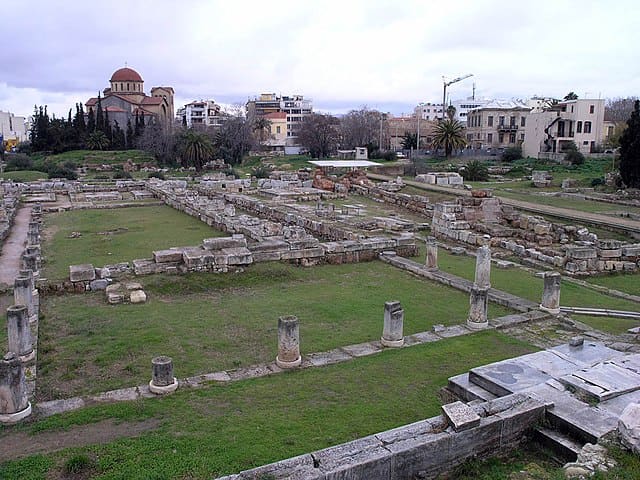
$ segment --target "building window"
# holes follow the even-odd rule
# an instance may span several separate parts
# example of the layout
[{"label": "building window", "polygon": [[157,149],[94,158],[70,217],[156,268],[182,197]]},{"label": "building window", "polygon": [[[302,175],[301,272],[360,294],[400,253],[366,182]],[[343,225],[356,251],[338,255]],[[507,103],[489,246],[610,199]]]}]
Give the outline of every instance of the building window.
[{"label": "building window", "polygon": [[516,124],[516,118],[515,116],[511,116],[510,119],[510,126],[515,126]]},{"label": "building window", "polygon": [[505,118],[504,116],[499,116],[499,126],[504,126]]},{"label": "building window", "polygon": [[488,126],[491,127],[493,126],[493,116],[488,116],[487,118],[488,122]]},{"label": "building window", "polygon": [[281,133],[281,126],[276,126],[276,133],[279,134]]},{"label": "building window", "polygon": [[514,133],[510,133],[509,138],[509,143],[515,143],[516,139],[516,134]]},{"label": "building window", "polygon": [[589,121],[585,121],[584,124],[584,133],[586,134],[590,134],[591,132],[591,122]]},{"label": "building window", "polygon": [[121,91],[124,90],[123,83],[120,84],[120,89]]},{"label": "building window", "polygon": [[594,105],[590,105],[590,112],[588,113],[593,114],[594,114],[595,110],[595,106]]},{"label": "building window", "polygon": [[582,121],[578,121],[576,127],[576,133],[582,133]]},{"label": "building window", "polygon": [[525,136],[524,132],[523,134],[522,132],[520,135],[520,141],[523,142],[524,142]]},{"label": "building window", "polygon": [[490,145],[493,141],[493,135],[492,133],[488,133],[487,136],[487,141]]},{"label": "building window", "polygon": [[526,117],[521,117],[521,127],[525,127],[526,123]]},{"label": "building window", "polygon": [[571,109],[571,113],[575,112],[574,111],[574,107],[572,104]]},{"label": "building window", "polygon": [[589,145],[589,142],[587,141],[583,141],[583,145]]},{"label": "building window", "polygon": [[503,133],[499,133],[498,140],[500,144],[504,143],[504,135]]}]

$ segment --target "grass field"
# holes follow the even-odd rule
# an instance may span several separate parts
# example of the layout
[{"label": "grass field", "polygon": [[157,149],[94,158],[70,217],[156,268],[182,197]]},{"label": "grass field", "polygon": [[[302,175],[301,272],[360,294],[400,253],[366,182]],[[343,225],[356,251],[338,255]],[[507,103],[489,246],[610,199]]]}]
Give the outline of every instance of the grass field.
[{"label": "grass field", "polygon": [[[636,295],[640,295],[640,274],[631,275],[627,274],[626,275],[620,274],[611,274],[613,275],[608,275],[593,277],[589,277],[585,280],[592,284],[598,285],[630,294]],[[640,303],[638,307],[640,310]]]},{"label": "grass field", "polygon": [[44,156],[40,154],[36,154],[32,157],[35,165],[39,165],[45,161],[61,164],[67,162],[74,162],[77,166],[86,165],[119,164],[131,159],[134,163],[155,162],[153,155],[140,150],[101,151],[91,150],[73,150],[57,154]]},{"label": "grass field", "polygon": [[[203,238],[227,235],[212,228],[194,218],[166,206],[124,208],[109,210],[78,210],[47,215],[45,219],[44,245],[43,249],[46,260],[44,267],[44,276],[50,279],[58,279],[69,278],[69,265],[91,263],[96,267],[143,258],[151,258],[153,250],[164,249],[174,246],[187,246],[200,244]],[[82,235],[77,238],[70,238],[71,232],[78,232]]]},{"label": "grass field", "polygon": [[[67,429],[78,424],[89,424],[108,419],[133,426],[140,421],[154,419],[160,423],[156,429],[137,438],[123,439],[102,445],[70,449],[47,455],[38,455],[0,465],[0,478],[28,480],[62,478],[65,464],[84,454],[94,479],[209,479],[340,443],[439,414],[438,389],[446,385],[447,378],[476,366],[533,351],[531,346],[498,333],[489,331],[399,350],[387,350],[379,354],[337,365],[294,372],[191,391],[179,391],[166,398],[91,407],[19,427],[36,435],[40,432]],[[0,426],[0,443],[4,432],[11,430]]]},{"label": "grass field", "polygon": [[36,181],[42,179],[47,179],[48,175],[43,172],[32,170],[24,170],[20,171],[13,171],[0,173],[0,178],[4,180],[12,180],[15,182],[27,182]]},{"label": "grass field", "polygon": [[[526,271],[516,268],[502,270],[492,265],[491,276],[491,283],[493,287],[536,302],[541,300],[543,288],[543,280]],[[560,303],[564,306],[606,308],[634,311],[640,310],[640,304],[622,299],[611,297],[573,283],[563,282],[561,288]],[[443,249],[439,249],[438,260],[440,269],[467,279],[473,280],[475,272],[475,258],[467,256],[458,256],[452,255]],[[637,325],[637,320],[616,318],[576,316],[576,319],[603,331],[617,334],[626,332],[627,329]],[[629,275],[625,277],[629,288],[640,292],[640,275]]]},{"label": "grass field", "polygon": [[[404,334],[408,335],[428,330],[435,324],[460,324],[466,321],[469,305],[468,294],[424,280],[380,262],[333,266],[327,265],[307,269],[278,263],[262,263],[248,267],[244,273],[222,275],[202,273],[179,276],[156,276],[140,278],[148,295],[148,302],[142,305],[107,305],[103,293],[46,298],[42,308],[45,317],[40,326],[38,398],[50,399],[135,385],[147,380],[151,358],[162,353],[174,357],[178,375],[186,376],[272,361],[277,353],[277,319],[283,315],[297,315],[300,321],[301,349],[303,353],[320,352],[347,345],[380,339],[382,331],[384,301],[400,300],[405,311]],[[490,305],[490,318],[510,313],[506,308]]]}]

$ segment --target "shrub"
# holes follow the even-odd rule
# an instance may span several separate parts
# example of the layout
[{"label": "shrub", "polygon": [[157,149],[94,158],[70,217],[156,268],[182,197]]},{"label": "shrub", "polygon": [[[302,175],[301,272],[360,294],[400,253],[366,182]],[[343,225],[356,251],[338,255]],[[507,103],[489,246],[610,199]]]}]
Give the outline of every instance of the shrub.
[{"label": "shrub", "polygon": [[483,163],[478,160],[473,160],[462,167],[460,172],[465,180],[470,181],[484,181],[488,180],[488,171],[487,167]]},{"label": "shrub", "polygon": [[28,170],[32,169],[33,163],[31,159],[28,155],[21,153],[14,154],[6,154],[6,164],[5,171],[9,171]]},{"label": "shrub", "polygon": [[522,155],[522,149],[519,145],[514,147],[510,147],[506,149],[503,153],[501,157],[502,161],[509,162],[523,158]]},{"label": "shrub", "polygon": [[396,152],[389,150],[379,150],[375,149],[377,150],[373,150],[369,156],[372,159],[380,159],[388,161],[392,161],[396,160],[397,156],[396,157]]},{"label": "shrub", "polygon": [[127,172],[126,172],[123,170],[116,170],[113,175],[113,179],[131,179],[132,177],[131,173]]},{"label": "shrub", "polygon": [[583,154],[577,150],[569,150],[565,155],[565,156],[564,160],[572,165],[580,165],[584,164],[585,160],[585,158]]},{"label": "shrub", "polygon": [[237,178],[241,177],[240,176],[236,170],[231,167],[230,167],[223,170],[221,172],[228,176],[232,176],[237,179]]},{"label": "shrub", "polygon": [[259,165],[251,169],[251,175],[259,179],[262,178],[269,178],[270,172],[271,174],[271,169],[268,167],[264,165]]},{"label": "shrub", "polygon": [[597,187],[597,186],[605,184],[605,181],[603,177],[598,177],[600,178],[593,178],[591,181],[591,187]]},{"label": "shrub", "polygon": [[148,174],[148,178],[157,178],[161,180],[165,180],[166,178],[163,172],[151,172]]}]

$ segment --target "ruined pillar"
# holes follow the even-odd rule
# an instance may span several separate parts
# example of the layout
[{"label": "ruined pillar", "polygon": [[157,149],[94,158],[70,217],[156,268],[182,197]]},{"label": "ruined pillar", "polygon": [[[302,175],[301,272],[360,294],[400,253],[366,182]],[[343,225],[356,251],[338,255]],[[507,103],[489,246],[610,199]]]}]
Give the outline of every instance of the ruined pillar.
[{"label": "ruined pillar", "polygon": [[382,345],[386,347],[401,347],[404,343],[403,328],[404,312],[399,301],[386,301],[384,307],[384,319],[383,334],[381,338]]},{"label": "ruined pillar", "polygon": [[38,258],[36,254],[34,254],[25,253],[22,257],[24,268],[29,270],[34,273],[38,271]]},{"label": "ruined pillar", "polygon": [[297,316],[285,316],[278,319],[278,353],[276,359],[277,366],[284,369],[296,367],[301,364],[301,358],[299,346],[299,322]]},{"label": "ruined pillar", "polygon": [[27,241],[29,245],[40,245],[40,225],[38,222],[30,221],[28,228],[27,237]]},{"label": "ruined pillar", "polygon": [[9,351],[0,362],[0,423],[11,424],[17,422],[31,414],[32,409],[27,397],[26,385],[24,367],[21,361],[15,353]]},{"label": "ruined pillar", "polygon": [[491,253],[490,246],[484,245],[477,249],[476,260],[475,279],[474,284],[481,288],[490,288]]},{"label": "ruined pillar", "polygon": [[426,257],[425,266],[430,269],[438,269],[438,247],[436,242],[436,238],[432,236],[428,236],[426,239]]},{"label": "ruined pillar", "polygon": [[543,276],[544,284],[541,304],[539,308],[542,310],[556,315],[560,313],[560,296],[561,274],[557,272],[545,272]]},{"label": "ruined pillar", "polygon": [[22,362],[29,362],[35,358],[35,352],[33,348],[33,344],[31,332],[29,325],[29,319],[26,305],[12,305],[7,310],[8,350],[17,354]]},{"label": "ruined pillar", "polygon": [[165,356],[159,356],[152,359],[152,378],[149,384],[149,388],[152,393],[159,395],[170,393],[176,390],[178,386],[178,382],[173,373],[173,367],[172,358]]},{"label": "ruined pillar", "polygon": [[476,330],[483,329],[488,327],[488,317],[487,313],[488,309],[488,295],[489,287],[481,288],[474,284],[471,289],[470,296],[470,307],[467,322],[467,327]]},{"label": "ruined pillar", "polygon": [[30,321],[34,314],[33,291],[31,281],[28,277],[18,276],[14,282],[14,305],[26,305],[28,314]]},{"label": "ruined pillar", "polygon": [[33,321],[35,316],[35,320],[37,320],[39,315],[39,292],[35,286],[35,280],[32,271],[27,269],[23,269],[19,271],[19,277],[27,277],[30,283],[32,291],[32,301],[34,313],[32,318],[29,320]]}]

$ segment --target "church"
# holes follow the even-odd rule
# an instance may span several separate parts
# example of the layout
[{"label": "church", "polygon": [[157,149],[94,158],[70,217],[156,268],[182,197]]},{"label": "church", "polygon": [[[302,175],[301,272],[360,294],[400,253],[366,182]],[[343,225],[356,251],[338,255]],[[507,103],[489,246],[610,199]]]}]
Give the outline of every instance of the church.
[{"label": "church", "polygon": [[[155,120],[167,128],[171,127],[174,117],[174,88],[164,86],[151,88],[150,97],[144,93],[144,82],[139,73],[128,67],[123,67],[115,71],[110,78],[110,87],[104,89],[101,104],[103,111],[107,110],[109,120],[112,126],[116,120],[121,129],[126,130],[128,120],[135,126],[135,117],[144,118],[146,125]],[[92,97],[85,103],[86,113],[97,111],[98,97]]]}]

